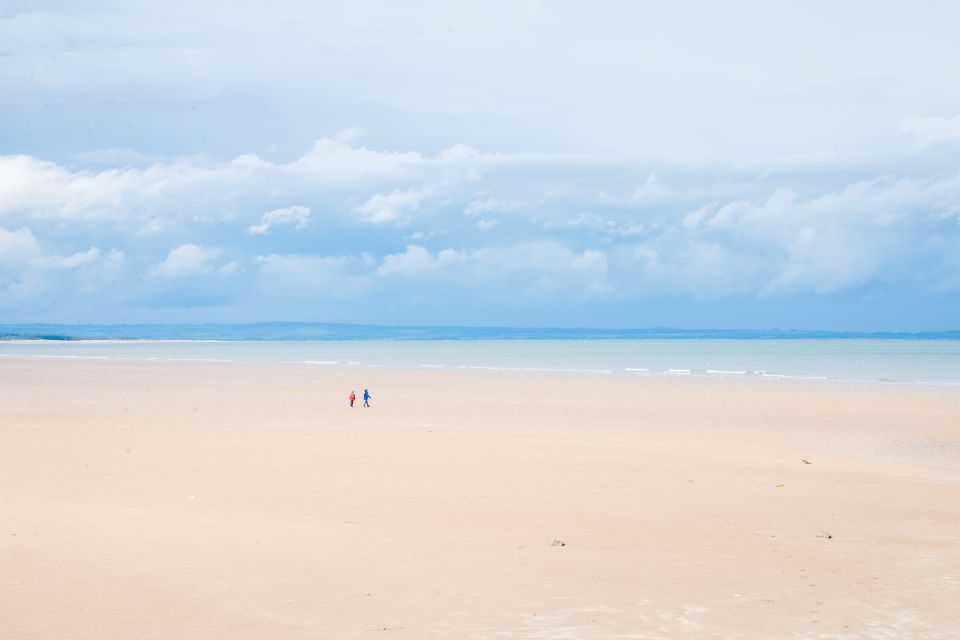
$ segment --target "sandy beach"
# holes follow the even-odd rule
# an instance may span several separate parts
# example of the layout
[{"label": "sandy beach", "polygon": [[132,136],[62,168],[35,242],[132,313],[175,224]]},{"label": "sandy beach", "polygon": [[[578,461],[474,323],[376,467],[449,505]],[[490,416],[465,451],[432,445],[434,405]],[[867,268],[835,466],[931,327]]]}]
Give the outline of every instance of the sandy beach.
[{"label": "sandy beach", "polygon": [[[9,639],[472,638],[692,638],[955,639],[960,635],[960,390],[911,386],[649,376],[372,369],[341,367],[7,358],[0,358],[0,635]],[[373,406],[348,408],[347,393],[368,386]]]}]

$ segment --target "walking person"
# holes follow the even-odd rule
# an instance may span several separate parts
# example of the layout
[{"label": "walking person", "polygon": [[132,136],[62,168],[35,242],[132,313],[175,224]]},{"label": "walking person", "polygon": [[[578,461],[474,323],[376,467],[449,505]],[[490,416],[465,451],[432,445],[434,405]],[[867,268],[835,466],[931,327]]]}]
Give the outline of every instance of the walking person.
[{"label": "walking person", "polygon": [[366,407],[370,407],[369,400],[372,397],[367,389],[364,389],[363,396],[364,403],[363,406]]},{"label": "walking person", "polygon": [[350,407],[353,407],[356,399],[355,391],[351,391],[349,395],[349,399]]}]

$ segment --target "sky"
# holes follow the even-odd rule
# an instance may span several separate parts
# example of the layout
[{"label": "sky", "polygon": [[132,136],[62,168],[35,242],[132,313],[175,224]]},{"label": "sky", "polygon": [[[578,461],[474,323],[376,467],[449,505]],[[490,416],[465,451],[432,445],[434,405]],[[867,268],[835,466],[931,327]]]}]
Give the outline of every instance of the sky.
[{"label": "sky", "polygon": [[957,2],[421,2],[182,2],[61,2],[0,0],[0,322],[252,322],[273,320],[386,324],[806,329],[922,331],[960,329],[960,8]]}]

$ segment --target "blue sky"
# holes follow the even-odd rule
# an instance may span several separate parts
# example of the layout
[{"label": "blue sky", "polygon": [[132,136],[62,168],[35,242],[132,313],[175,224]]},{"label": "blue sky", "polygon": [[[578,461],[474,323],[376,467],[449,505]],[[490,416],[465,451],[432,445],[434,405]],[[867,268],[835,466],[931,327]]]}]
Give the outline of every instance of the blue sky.
[{"label": "blue sky", "polygon": [[137,322],[301,320],[394,324],[551,325],[934,330],[960,328],[960,85],[958,78],[960,6],[955,3],[796,3],[484,2],[220,3],[18,2],[0,3],[0,322]]}]

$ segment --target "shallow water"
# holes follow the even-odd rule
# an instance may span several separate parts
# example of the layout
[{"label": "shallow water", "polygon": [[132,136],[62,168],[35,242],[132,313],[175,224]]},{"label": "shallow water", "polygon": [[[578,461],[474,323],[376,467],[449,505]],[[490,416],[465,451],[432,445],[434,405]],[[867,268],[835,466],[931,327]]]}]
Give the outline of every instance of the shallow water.
[{"label": "shallow water", "polygon": [[484,340],[252,342],[192,341],[0,342],[0,357],[131,359],[135,360],[232,362],[369,367],[551,371],[633,375],[681,375],[811,379],[960,386],[960,340],[803,340],[643,340]]}]

